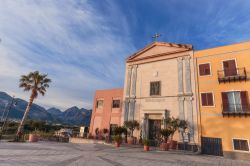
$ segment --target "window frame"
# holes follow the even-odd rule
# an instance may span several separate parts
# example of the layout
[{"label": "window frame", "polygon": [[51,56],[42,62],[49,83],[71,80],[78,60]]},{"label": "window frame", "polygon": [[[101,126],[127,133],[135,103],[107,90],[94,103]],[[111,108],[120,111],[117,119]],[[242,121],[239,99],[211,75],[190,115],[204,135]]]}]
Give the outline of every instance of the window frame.
[{"label": "window frame", "polygon": [[235,61],[236,69],[237,74],[239,74],[237,68],[238,70],[237,58],[228,58],[230,59],[225,59],[221,60],[221,64],[223,72],[223,74],[225,74],[224,71],[225,71],[224,66],[224,62],[227,61],[234,60]]},{"label": "window frame", "polygon": [[[121,107],[121,100],[119,99],[112,99],[112,109],[120,109]],[[114,101],[119,101],[119,107],[114,107]]]},{"label": "window frame", "polygon": [[[215,107],[215,96],[213,92],[214,91],[211,91],[207,92],[200,92],[200,99],[201,107]],[[214,105],[203,105],[202,100],[202,94],[207,94],[210,93],[212,94],[213,104]]]},{"label": "window frame", "polygon": [[[248,94],[248,96],[250,91],[247,91],[247,90],[227,90],[227,91],[222,91],[221,93],[229,93],[229,92],[239,92],[240,94],[241,95],[241,92],[243,92],[246,91]],[[240,98],[241,99],[241,107],[243,111],[243,107],[242,107],[243,105],[242,105],[242,98]],[[247,99],[249,103],[248,104],[250,105],[250,101],[249,98]],[[223,104],[223,101],[221,97],[221,102]],[[235,96],[234,96],[234,103],[235,103]],[[236,110],[236,107],[235,110]],[[240,96],[241,97],[241,96]]]},{"label": "window frame", "polygon": [[[151,97],[157,96],[161,96],[161,81],[150,81],[149,88],[149,96],[153,96]],[[151,94],[151,83],[157,83],[155,82],[159,82],[159,94]]]},{"label": "window frame", "polygon": [[[246,153],[250,153],[250,148],[249,139],[243,138],[234,138],[236,137],[232,138],[232,147],[233,151],[243,152]],[[248,149],[248,151],[244,150],[236,150],[234,146],[234,140],[242,140],[247,141]]]},{"label": "window frame", "polygon": [[[212,71],[211,62],[207,62],[203,63],[199,63],[198,66],[198,73],[200,77],[212,76]],[[206,65],[204,64],[209,64],[209,66],[210,74],[206,75],[201,75],[200,72],[200,65]]]},{"label": "window frame", "polygon": [[[104,99],[97,99],[96,102],[96,109],[103,109],[104,105]],[[102,107],[98,107],[98,101],[102,101],[103,102]]]}]

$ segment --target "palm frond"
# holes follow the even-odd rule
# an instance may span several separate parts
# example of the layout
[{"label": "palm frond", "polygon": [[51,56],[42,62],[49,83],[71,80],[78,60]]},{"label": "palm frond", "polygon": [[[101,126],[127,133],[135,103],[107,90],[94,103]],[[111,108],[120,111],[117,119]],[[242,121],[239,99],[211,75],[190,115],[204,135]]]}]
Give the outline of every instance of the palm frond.
[{"label": "palm frond", "polygon": [[22,75],[19,81],[19,87],[24,89],[24,91],[28,91],[32,90],[32,97],[36,98],[38,95],[39,92],[41,95],[45,95],[46,89],[47,88],[49,88],[49,84],[51,81],[52,80],[46,77],[49,75],[45,74],[40,74],[39,71],[34,71],[36,72],[31,72],[27,75]]}]

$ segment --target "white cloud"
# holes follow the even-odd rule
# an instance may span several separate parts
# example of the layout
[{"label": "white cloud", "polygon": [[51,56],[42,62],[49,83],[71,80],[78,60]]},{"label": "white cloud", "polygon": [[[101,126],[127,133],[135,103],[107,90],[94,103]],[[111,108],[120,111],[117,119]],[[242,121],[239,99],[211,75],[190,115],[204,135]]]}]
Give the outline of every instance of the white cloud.
[{"label": "white cloud", "polygon": [[[46,97],[39,97],[37,102],[46,106],[56,106],[64,109],[74,105],[81,107],[91,108],[92,104],[92,100],[95,89],[111,88],[114,86],[122,86],[124,71],[124,59],[134,48],[128,36],[129,30],[126,19],[116,8],[114,4],[107,3],[110,13],[107,15],[102,15],[102,13],[94,8],[85,0],[79,2],[71,0],[65,1],[62,3],[58,1],[27,1],[23,0],[17,1],[2,0],[0,7],[0,37],[2,41],[0,44],[0,78],[5,80],[0,82],[0,90],[15,94],[18,97],[28,99],[29,94],[21,91],[18,87],[18,80],[21,74],[25,74],[31,71],[38,70],[44,73],[48,73],[53,81],[47,93]],[[117,20],[113,20],[109,14],[116,15],[123,22],[117,25]]]}]

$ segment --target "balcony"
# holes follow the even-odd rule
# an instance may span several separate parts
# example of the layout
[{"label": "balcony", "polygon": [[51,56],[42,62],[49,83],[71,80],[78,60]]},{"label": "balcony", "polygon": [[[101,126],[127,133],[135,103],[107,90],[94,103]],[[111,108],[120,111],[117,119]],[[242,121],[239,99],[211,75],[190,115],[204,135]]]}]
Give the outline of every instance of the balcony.
[{"label": "balcony", "polygon": [[229,104],[223,107],[222,105],[222,111],[223,117],[226,116],[250,116],[250,105],[248,104],[249,105],[233,104]]},{"label": "balcony", "polygon": [[247,73],[245,67],[244,68],[240,68],[230,69],[221,70],[217,71],[218,77],[218,82],[221,83],[231,82],[242,81],[246,81],[247,79]]}]

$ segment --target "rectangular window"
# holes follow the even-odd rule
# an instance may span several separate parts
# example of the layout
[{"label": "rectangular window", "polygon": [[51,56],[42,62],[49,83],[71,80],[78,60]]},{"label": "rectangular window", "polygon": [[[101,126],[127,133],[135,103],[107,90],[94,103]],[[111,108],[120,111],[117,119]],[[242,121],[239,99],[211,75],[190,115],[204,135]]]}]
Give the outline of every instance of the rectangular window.
[{"label": "rectangular window", "polygon": [[247,91],[231,91],[229,92],[222,92],[222,99],[223,111],[226,112],[237,112],[248,111],[249,109],[249,102],[248,95]]},{"label": "rectangular window", "polygon": [[249,151],[249,145],[248,140],[234,139],[233,138],[233,142],[234,150],[247,151]]},{"label": "rectangular window", "polygon": [[113,100],[112,104],[112,108],[120,108],[120,100]]},{"label": "rectangular window", "polygon": [[156,81],[154,82],[150,82],[150,96],[159,95],[160,95],[161,87],[160,81]]},{"label": "rectangular window", "polygon": [[202,76],[210,75],[211,73],[210,68],[210,64],[208,63],[204,64],[199,64],[199,75]]},{"label": "rectangular window", "polygon": [[213,93],[201,93],[201,100],[202,106],[214,106],[214,104]]},{"label": "rectangular window", "polygon": [[103,100],[97,100],[96,107],[97,108],[103,108]]},{"label": "rectangular window", "polygon": [[235,60],[226,60],[228,61],[223,61],[224,75],[226,77],[232,76],[236,76],[237,75],[237,71],[236,64]]}]

